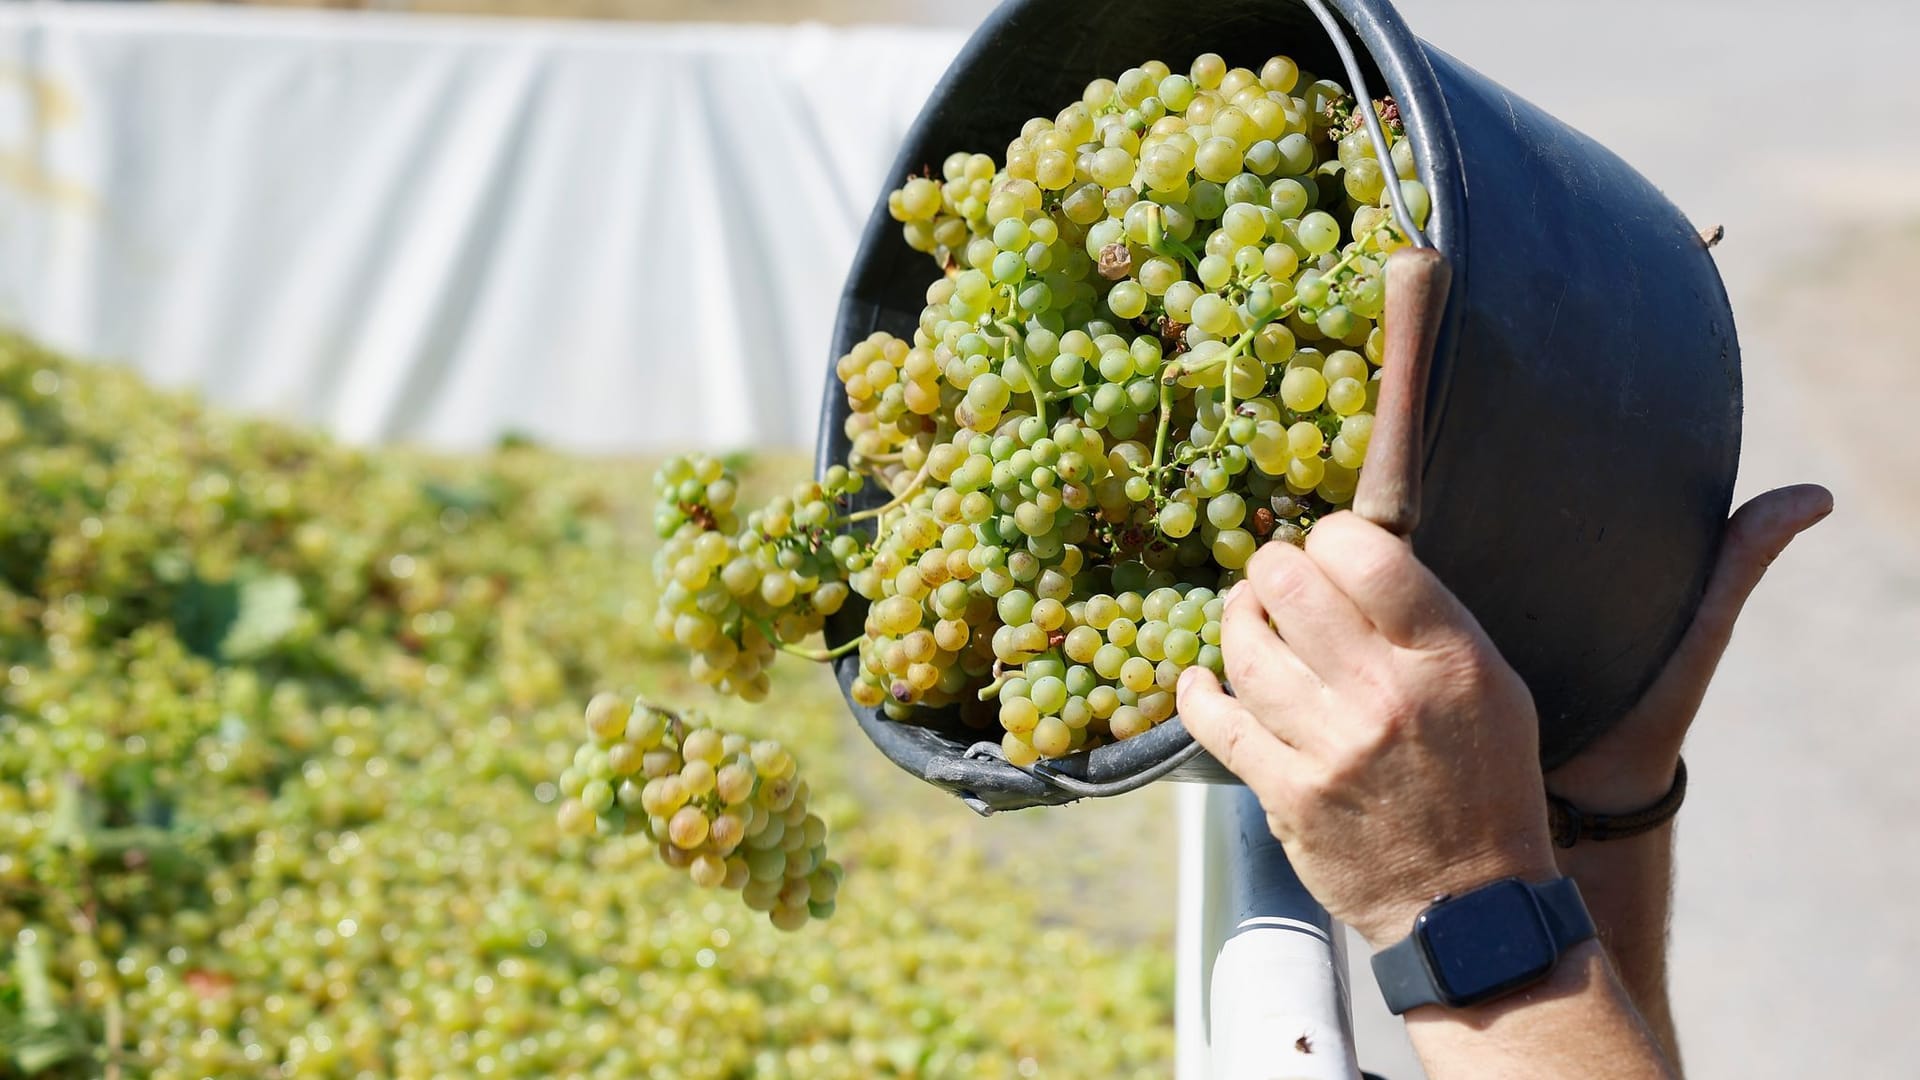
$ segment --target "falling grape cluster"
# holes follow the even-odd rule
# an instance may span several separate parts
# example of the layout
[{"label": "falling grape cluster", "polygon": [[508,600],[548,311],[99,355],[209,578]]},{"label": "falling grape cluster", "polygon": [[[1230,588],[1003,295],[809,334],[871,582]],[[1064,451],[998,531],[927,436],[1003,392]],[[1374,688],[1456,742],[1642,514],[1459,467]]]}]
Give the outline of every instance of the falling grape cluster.
[{"label": "falling grape cluster", "polygon": [[823,482],[800,484],[789,498],[776,498],[740,522],[733,511],[738,482],[716,458],[672,458],[654,478],[660,500],[655,527],[667,540],[655,558],[655,573],[662,586],[656,626],[661,634],[695,653],[693,672],[702,681],[749,701],[765,700],[769,685],[766,670],[778,643],[801,640],[821,630],[824,620],[845,604],[850,592],[840,565],[860,547],[852,536],[829,536],[826,529],[834,520],[832,501],[858,493],[865,481],[843,468],[831,469]]},{"label": "falling grape cluster", "polygon": [[[1418,222],[1430,208],[1393,101],[1361,103],[1279,55],[1254,71],[1203,54],[1182,74],[1155,60],[1094,83],[1054,117],[1028,120],[1000,158],[958,151],[889,194],[888,207],[911,245],[937,268],[911,338],[874,333],[834,364],[846,397],[846,457],[821,480],[740,519],[733,480],[719,460],[695,455],[670,461],[656,478],[663,549],[658,629],[691,652],[695,675],[721,690],[762,698],[766,665],[780,650],[825,660],[858,650],[851,699],[901,721],[951,717],[997,733],[1001,754],[1020,767],[1136,736],[1171,718],[1179,673],[1196,664],[1219,672],[1221,599],[1263,542],[1301,543],[1316,520],[1353,500],[1371,437],[1383,346],[1385,257],[1407,243],[1389,212],[1391,183]],[[804,645],[853,596],[866,605],[863,632],[832,650]],[[1362,122],[1374,108],[1390,143],[1383,161]]]},{"label": "falling grape cluster", "polygon": [[612,834],[640,833],[655,840],[662,861],[686,872],[698,886],[739,891],[750,909],[767,912],[773,925],[788,931],[832,914],[843,869],[825,856],[826,822],[808,809],[808,785],[798,777],[793,755],[780,744],[702,726],[698,717],[678,716],[639,700],[631,704],[607,693],[590,700],[585,717],[588,737],[559,781],[566,798],[557,811],[561,829],[576,836],[597,830]]}]

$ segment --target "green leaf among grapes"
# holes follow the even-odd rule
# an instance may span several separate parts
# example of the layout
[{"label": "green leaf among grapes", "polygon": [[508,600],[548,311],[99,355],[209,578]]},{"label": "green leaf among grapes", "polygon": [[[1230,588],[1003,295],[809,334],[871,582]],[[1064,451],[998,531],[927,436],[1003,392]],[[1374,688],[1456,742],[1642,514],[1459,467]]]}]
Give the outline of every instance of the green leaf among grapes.
[{"label": "green leaf among grapes", "polygon": [[495,493],[480,485],[457,485],[431,480],[421,484],[421,493],[433,504],[471,514],[490,513],[497,509],[499,499]]},{"label": "green leaf among grapes", "polygon": [[257,573],[220,583],[196,578],[188,582],[176,601],[174,619],[179,638],[194,652],[206,658],[234,662],[256,659],[269,651],[295,628],[303,608],[299,583],[285,574]]}]

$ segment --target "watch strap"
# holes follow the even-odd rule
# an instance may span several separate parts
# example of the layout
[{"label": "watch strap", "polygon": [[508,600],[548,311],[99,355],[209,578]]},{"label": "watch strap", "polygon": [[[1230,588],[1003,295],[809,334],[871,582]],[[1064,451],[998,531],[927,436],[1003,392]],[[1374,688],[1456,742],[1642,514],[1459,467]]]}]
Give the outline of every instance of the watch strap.
[{"label": "watch strap", "polygon": [[1546,883],[1530,886],[1553,941],[1556,952],[1562,955],[1575,945],[1595,936],[1596,928],[1573,877],[1562,877]]},{"label": "watch strap", "polygon": [[1376,953],[1371,959],[1372,970],[1388,1010],[1396,1016],[1422,1006],[1444,1003],[1439,986],[1429,971],[1417,936],[1411,935]]},{"label": "watch strap", "polygon": [[[1425,1005],[1446,1004],[1445,996],[1429,968],[1422,944],[1417,934],[1411,935],[1376,953],[1371,960],[1375,978],[1389,1011],[1397,1015]],[[1563,877],[1541,884],[1528,884],[1557,956],[1562,956],[1575,945],[1595,936],[1595,926],[1573,878]]]},{"label": "watch strap", "polygon": [[1687,785],[1687,772],[1683,759],[1676,762],[1675,778],[1664,796],[1652,804],[1637,810],[1618,814],[1598,814],[1584,811],[1565,799],[1548,792],[1549,829],[1554,842],[1560,848],[1570,848],[1580,840],[1605,841],[1624,839],[1644,834],[1664,825],[1676,815],[1685,797]]}]

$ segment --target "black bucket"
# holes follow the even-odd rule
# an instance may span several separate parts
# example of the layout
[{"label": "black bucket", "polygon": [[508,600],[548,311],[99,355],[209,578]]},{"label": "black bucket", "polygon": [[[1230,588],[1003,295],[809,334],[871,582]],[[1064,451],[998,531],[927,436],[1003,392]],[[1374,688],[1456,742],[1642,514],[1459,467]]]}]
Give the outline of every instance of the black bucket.
[{"label": "black bucket", "polygon": [[[1648,181],[1606,149],[1415,36],[1384,0],[1326,0],[1346,25],[1373,94],[1395,97],[1432,202],[1428,238],[1452,266],[1453,283],[1426,393],[1422,523],[1412,537],[1417,553],[1462,599],[1532,689],[1540,716],[1543,765],[1563,763],[1624,715],[1660,670],[1695,612],[1730,506],[1741,432],[1741,379],[1734,321],[1718,272],[1696,228]],[[1304,0],[1239,0],[1184,6],[1115,0],[1009,0],[978,29],[934,92],[896,159],[887,188],[958,150],[1000,152],[1029,116],[1051,116],[1092,81],[1156,57],[1179,69],[1203,51],[1255,68],[1274,52],[1293,56],[1304,69],[1347,82],[1331,41]],[[972,750],[980,733],[899,723],[854,704],[861,728],[893,762],[986,812],[1116,793],[1164,776],[1207,781],[1231,779],[1173,719],[1138,737],[1024,771]],[[910,338],[935,268],[903,242],[880,193],[843,295],[830,362],[877,329]],[[845,459],[847,406],[829,362],[818,458],[820,468]],[[839,642],[859,633],[863,611],[846,610],[828,630]],[[857,674],[857,656],[838,662],[843,691]]]}]

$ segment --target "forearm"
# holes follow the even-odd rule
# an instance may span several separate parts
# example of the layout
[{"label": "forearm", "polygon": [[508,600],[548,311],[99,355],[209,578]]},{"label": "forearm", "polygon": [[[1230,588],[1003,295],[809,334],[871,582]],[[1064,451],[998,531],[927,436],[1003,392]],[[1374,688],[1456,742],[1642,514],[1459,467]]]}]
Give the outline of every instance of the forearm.
[{"label": "forearm", "polygon": [[1674,827],[1671,823],[1637,837],[1598,843],[1582,843],[1555,853],[1561,872],[1577,881],[1602,942],[1624,989],[1678,1072],[1680,1057],[1667,987],[1667,949],[1672,890]]},{"label": "forearm", "polygon": [[1407,1031],[1430,1080],[1521,1078],[1576,1076],[1593,1080],[1658,1080],[1676,1076],[1655,1038],[1641,1020],[1599,946],[1591,940],[1566,953],[1547,981],[1483,1006],[1456,1011],[1432,1005],[1407,1013]]},{"label": "forearm", "polygon": [[[1582,840],[1569,848],[1555,848],[1555,858],[1561,873],[1575,879],[1623,987],[1678,1071],[1680,1058],[1667,988],[1667,950],[1674,866],[1674,824],[1670,822],[1637,836],[1601,841]],[[1620,814],[1655,804],[1673,787],[1679,750],[1631,755],[1607,752],[1604,746],[1547,776],[1548,790],[1592,814]]]}]

